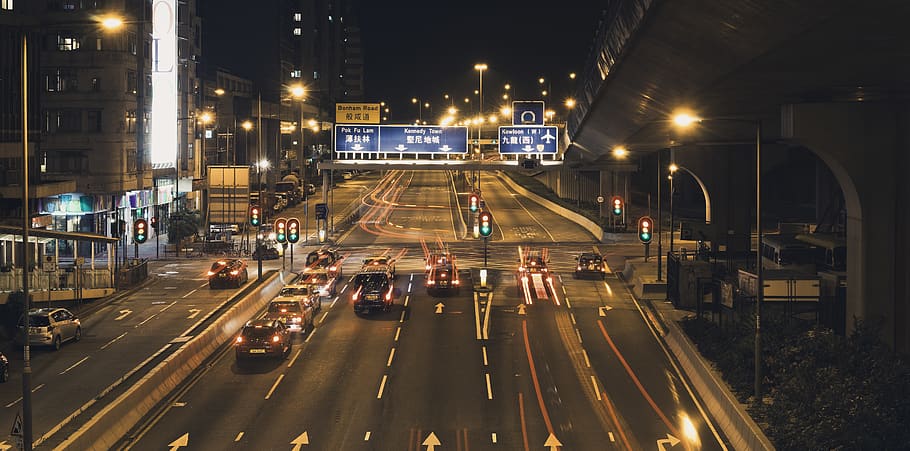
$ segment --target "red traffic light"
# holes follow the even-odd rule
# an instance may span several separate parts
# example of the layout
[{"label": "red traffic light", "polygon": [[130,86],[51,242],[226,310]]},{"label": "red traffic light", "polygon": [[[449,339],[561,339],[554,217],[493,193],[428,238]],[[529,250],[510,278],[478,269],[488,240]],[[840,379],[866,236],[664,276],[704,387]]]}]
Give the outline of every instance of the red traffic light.
[{"label": "red traffic light", "polygon": [[642,243],[648,243],[651,241],[653,234],[653,222],[651,218],[647,216],[639,218],[638,225],[638,234],[639,238]]},{"label": "red traffic light", "polygon": [[479,195],[476,193],[472,193],[470,196],[469,203],[470,211],[472,212],[476,212],[479,208]]},{"label": "red traffic light", "polygon": [[612,213],[617,216],[622,215],[623,211],[623,202],[622,197],[617,195],[611,198],[611,203]]}]

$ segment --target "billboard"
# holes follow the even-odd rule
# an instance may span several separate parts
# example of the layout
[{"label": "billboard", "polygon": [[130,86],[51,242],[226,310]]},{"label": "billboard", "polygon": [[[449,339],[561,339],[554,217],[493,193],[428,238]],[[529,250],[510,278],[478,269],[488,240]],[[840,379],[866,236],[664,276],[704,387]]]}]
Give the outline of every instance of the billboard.
[{"label": "billboard", "polygon": [[[152,74],[151,151],[151,163],[160,167],[175,167],[178,149],[178,92],[177,88],[178,68],[177,41],[177,0],[154,0],[152,23]],[[143,79],[138,82],[144,83]]]}]

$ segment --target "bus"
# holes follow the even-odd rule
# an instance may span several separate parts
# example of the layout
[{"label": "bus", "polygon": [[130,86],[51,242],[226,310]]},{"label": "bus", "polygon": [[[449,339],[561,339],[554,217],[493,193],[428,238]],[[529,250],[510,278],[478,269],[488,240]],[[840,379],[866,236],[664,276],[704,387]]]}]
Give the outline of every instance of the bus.
[{"label": "bus", "polygon": [[796,235],[784,234],[762,236],[761,253],[764,267],[772,269],[787,269],[812,273],[816,272],[816,251],[815,247],[804,241],[796,239]]},{"label": "bus", "polygon": [[815,264],[820,268],[824,268],[836,271],[846,271],[846,259],[847,255],[845,239],[831,234],[814,233],[812,234],[800,234],[796,235],[796,239],[809,245],[815,248]]}]

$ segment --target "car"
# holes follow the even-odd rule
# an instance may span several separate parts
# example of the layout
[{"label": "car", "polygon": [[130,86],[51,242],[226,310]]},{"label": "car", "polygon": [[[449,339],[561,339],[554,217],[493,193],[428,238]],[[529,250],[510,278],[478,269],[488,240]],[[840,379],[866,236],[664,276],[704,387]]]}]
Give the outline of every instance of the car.
[{"label": "car", "polygon": [[336,287],[338,278],[331,275],[327,269],[316,269],[302,274],[301,273],[300,280],[296,283],[310,286],[312,292],[319,296],[327,297],[335,295],[337,291]]},{"label": "car", "polygon": [[0,351],[0,383],[7,382],[9,379],[9,361],[7,357]]},{"label": "car", "polygon": [[547,258],[539,253],[529,253],[525,258],[519,260],[520,263],[518,271],[518,277],[519,283],[528,281],[531,277],[531,274],[540,273],[542,278],[549,282],[552,280],[552,275],[549,271],[547,264]]},{"label": "car", "polygon": [[301,274],[305,274],[312,271],[317,271],[321,269],[328,271],[331,277],[342,277],[342,266],[344,257],[336,250],[332,249],[323,249],[310,252],[306,257],[305,266]]},{"label": "car", "polygon": [[316,193],[316,187],[315,185],[310,183],[311,184],[307,184],[306,187],[305,191],[307,196],[312,195]]},{"label": "car", "polygon": [[426,286],[428,294],[437,293],[441,291],[453,291],[457,294],[460,290],[460,280],[457,268],[453,260],[448,263],[440,263],[433,265],[426,278]]},{"label": "car", "polygon": [[312,304],[313,309],[316,311],[321,311],[321,302],[316,287],[309,284],[304,284],[296,283],[294,284],[285,285],[279,292],[275,300],[293,300],[305,303],[306,304]]},{"label": "car", "polygon": [[353,309],[356,314],[367,313],[371,313],[376,310],[390,311],[396,296],[396,291],[393,286],[391,277],[385,271],[375,271],[371,272],[363,272],[354,277],[360,281],[352,295]]},{"label": "car", "polygon": [[269,304],[267,308],[267,312],[264,318],[269,319],[278,320],[285,324],[291,332],[305,332],[313,328],[314,324],[314,304],[309,297],[303,299],[284,297],[275,297]]},{"label": "car", "polygon": [[353,179],[354,175],[355,174],[351,171],[344,171],[343,170],[342,175],[343,180],[349,180]]},{"label": "car", "polygon": [[382,255],[368,257],[363,259],[361,270],[363,271],[384,269],[391,275],[392,279],[397,277],[395,267],[395,260],[388,256]]},{"label": "car", "polygon": [[592,275],[604,279],[606,274],[606,266],[601,255],[594,253],[582,253],[575,258],[577,263],[574,275],[576,279],[586,275]]},{"label": "car", "polygon": [[278,248],[267,244],[263,243],[253,252],[251,256],[253,260],[269,260],[276,259],[280,258],[281,254]]},{"label": "car", "polygon": [[238,288],[248,281],[248,271],[246,261],[239,259],[222,259],[213,263],[210,269],[207,273],[210,289],[213,289],[222,287],[226,288],[232,286]]},{"label": "car", "polygon": [[264,357],[270,357],[285,358],[291,353],[292,341],[290,330],[282,321],[272,319],[257,319],[248,321],[242,328],[234,343],[235,355],[238,362],[249,358]]},{"label": "car", "polygon": [[[28,344],[32,345],[49,346],[55,350],[59,350],[63,342],[70,341],[78,342],[81,338],[82,333],[80,319],[65,308],[41,308],[29,310]],[[25,344],[26,336],[24,318],[20,318],[17,339],[18,344]]]}]

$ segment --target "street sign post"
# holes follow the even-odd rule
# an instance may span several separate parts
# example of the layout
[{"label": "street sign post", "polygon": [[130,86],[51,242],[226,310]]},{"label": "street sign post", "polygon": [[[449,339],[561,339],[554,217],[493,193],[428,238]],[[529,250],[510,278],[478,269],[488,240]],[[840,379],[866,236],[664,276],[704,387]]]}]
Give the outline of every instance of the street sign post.
[{"label": "street sign post", "polygon": [[558,130],[556,126],[499,126],[499,150],[500,154],[509,154],[513,155],[518,154],[543,153],[555,154],[558,150]]},{"label": "street sign post", "polygon": [[327,220],[328,209],[326,203],[316,203],[315,206],[315,218],[318,220]]},{"label": "street sign post", "polygon": [[336,118],[335,122],[339,124],[379,124],[381,116],[379,103],[336,103]]}]

